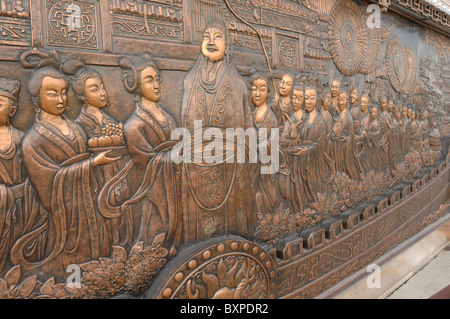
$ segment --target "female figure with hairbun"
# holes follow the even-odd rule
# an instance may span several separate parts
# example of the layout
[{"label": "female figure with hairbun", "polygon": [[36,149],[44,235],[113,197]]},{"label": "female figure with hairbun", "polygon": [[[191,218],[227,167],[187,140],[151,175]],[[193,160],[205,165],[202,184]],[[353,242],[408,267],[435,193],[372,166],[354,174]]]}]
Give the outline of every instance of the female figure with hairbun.
[{"label": "female figure with hairbun", "polygon": [[[84,104],[75,122],[83,128],[88,140],[88,145],[91,152],[98,147],[115,147],[123,145],[123,124],[118,123],[115,119],[102,110],[108,105],[108,97],[101,74],[94,70],[85,67],[84,64],[80,64],[71,81],[72,87],[78,98]],[[108,218],[106,222],[111,243],[115,245],[119,244],[131,246],[133,238],[133,222],[131,208],[117,218]],[[124,159],[120,159],[110,164],[99,166],[95,168],[95,176],[99,185],[103,185],[119,172],[125,165]],[[126,181],[123,181],[115,187],[112,201],[116,203],[123,202],[129,195],[129,188]],[[116,130],[121,131],[114,134],[110,134],[113,127]]]},{"label": "female figure with hairbun", "polygon": [[20,148],[24,133],[13,126],[10,121],[14,116],[17,110],[18,101],[18,97],[20,89],[20,83],[15,80],[11,80],[4,78],[0,78],[0,273],[3,273],[4,264],[9,262],[9,253],[14,240],[14,229],[17,218],[21,218],[21,211],[25,177],[21,159],[22,153]]},{"label": "female figure with hairbun", "polygon": [[[63,115],[67,107],[68,81],[62,72],[57,69],[59,65],[55,62],[44,60],[33,72],[28,83],[28,89],[37,113],[35,123],[23,138],[23,162],[30,181],[36,191],[39,201],[46,211],[48,219],[38,227],[34,228],[17,240],[11,252],[11,258],[14,264],[21,264],[23,270],[28,270],[43,267],[37,272],[50,273],[56,276],[65,278],[67,266],[71,264],[78,264],[104,256],[110,256],[111,243],[104,217],[100,214],[94,204],[96,183],[94,171],[95,167],[112,163],[120,158],[107,157],[108,152],[103,152],[93,157],[87,152],[87,138],[82,128]],[[29,259],[27,248],[43,233],[48,239],[44,256],[38,261]]]},{"label": "female figure with hairbun", "polygon": [[123,58],[120,62],[121,67],[130,73],[124,79],[125,86],[128,91],[135,94],[137,99],[135,110],[124,124],[124,134],[129,154],[138,172],[140,186],[134,195],[122,205],[121,209],[134,205],[138,206],[141,213],[138,217],[140,227],[137,234],[137,241],[143,241],[145,245],[151,245],[156,236],[165,236],[164,245],[174,254],[181,240],[180,225],[181,219],[178,215],[178,196],[179,186],[177,176],[178,169],[177,164],[172,161],[170,149],[177,143],[171,140],[172,132],[178,127],[177,122],[171,113],[164,108],[159,102],[161,95],[161,75],[157,66],[147,54],[144,58],[132,64],[127,58]]}]

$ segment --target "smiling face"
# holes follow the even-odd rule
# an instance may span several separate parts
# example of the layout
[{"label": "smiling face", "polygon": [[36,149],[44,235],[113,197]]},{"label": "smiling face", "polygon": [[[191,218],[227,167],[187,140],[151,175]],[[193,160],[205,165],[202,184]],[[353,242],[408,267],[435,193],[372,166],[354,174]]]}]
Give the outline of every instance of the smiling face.
[{"label": "smiling face", "polygon": [[357,103],[358,99],[358,92],[356,89],[352,91],[350,98],[351,104],[354,105]]},{"label": "smiling face", "polygon": [[364,97],[361,98],[360,108],[361,112],[365,113],[368,108],[369,102],[368,98],[364,96]]},{"label": "smiling face", "polygon": [[86,80],[85,87],[84,96],[87,104],[99,108],[104,108],[107,104],[107,94],[102,80],[99,76],[94,78],[90,78]]},{"label": "smiling face", "polygon": [[43,80],[39,94],[40,101],[40,105],[43,111],[52,115],[59,116],[63,114],[66,109],[67,99],[67,90],[66,81],[63,79],[58,79],[46,76]]},{"label": "smiling face", "polygon": [[288,75],[284,75],[281,80],[279,86],[279,91],[281,96],[287,96],[291,93],[293,85],[293,81],[292,77]]},{"label": "smiling face", "polygon": [[338,106],[340,111],[343,111],[346,107],[347,101],[347,97],[346,93],[342,92],[341,92],[338,97]]},{"label": "smiling face", "polygon": [[154,102],[158,102],[160,98],[161,94],[161,83],[160,76],[158,72],[154,67],[148,66],[141,72],[140,79],[140,89],[143,97],[150,101]]},{"label": "smiling face", "polygon": [[299,89],[294,89],[292,96],[292,106],[294,111],[296,111],[300,110],[303,104],[304,100],[304,94],[303,90]]},{"label": "smiling face", "polygon": [[309,113],[316,109],[316,90],[312,89],[307,89],[305,92],[305,110]]},{"label": "smiling face", "polygon": [[262,79],[258,79],[254,81],[253,80],[252,91],[252,99],[255,106],[258,107],[262,105],[266,102],[268,93],[268,87],[266,81]]},{"label": "smiling face", "polygon": [[340,89],[340,82],[338,80],[334,80],[332,83],[331,90],[332,97],[337,97],[339,93]]},{"label": "smiling face", "polygon": [[9,122],[10,114],[10,99],[6,97],[2,96],[0,96],[0,126],[3,126]]},{"label": "smiling face", "polygon": [[216,62],[223,59],[225,54],[226,46],[226,42],[224,33],[220,30],[216,28],[209,28],[205,30],[201,47],[203,55],[211,62]]}]

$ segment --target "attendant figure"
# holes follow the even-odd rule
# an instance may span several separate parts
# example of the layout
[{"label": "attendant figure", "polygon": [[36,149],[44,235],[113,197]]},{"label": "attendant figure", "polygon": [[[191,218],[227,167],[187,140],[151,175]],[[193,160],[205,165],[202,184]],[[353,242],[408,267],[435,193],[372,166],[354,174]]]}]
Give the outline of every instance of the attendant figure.
[{"label": "attendant figure", "polygon": [[331,91],[330,89],[331,95],[331,103],[329,111],[333,118],[334,118],[338,116],[340,112],[338,105],[339,95],[341,87],[342,78],[338,75],[336,75],[333,79],[331,83]]},{"label": "attendant figure", "polygon": [[393,168],[394,158],[394,154],[392,149],[393,145],[392,137],[393,135],[391,131],[393,128],[392,119],[388,110],[388,105],[387,98],[384,94],[381,98],[380,105],[381,111],[379,117],[379,121],[381,132],[385,141],[381,144],[383,145],[382,150],[383,150],[382,157],[384,159],[382,167],[381,165],[382,170],[388,169],[390,173]]},{"label": "attendant figure", "polygon": [[[80,67],[76,72],[71,81],[72,87],[78,98],[83,104],[81,111],[74,123],[82,127],[88,140],[88,145],[91,151],[99,147],[107,147],[124,145],[123,134],[123,124],[118,123],[115,119],[102,110],[108,106],[108,96],[104,84],[102,76],[97,71],[84,67]],[[115,245],[119,244],[129,246],[133,243],[133,217],[130,209],[118,218],[111,218],[106,221],[111,238],[112,243]],[[125,160],[123,158],[107,165],[102,165],[95,168],[95,174],[98,184],[102,186],[120,171],[125,166]],[[129,188],[125,180],[115,187],[113,201],[116,205],[124,201],[129,195]]]},{"label": "attendant figure", "polygon": [[23,208],[24,183],[26,178],[21,159],[22,156],[21,145],[24,133],[12,125],[11,120],[17,112],[18,106],[18,99],[21,86],[19,81],[7,79],[2,77],[0,79],[0,273],[3,274],[12,266],[10,259],[10,251],[18,233],[23,226],[18,224],[26,222],[23,215]]},{"label": "attendant figure", "polygon": [[371,117],[371,113],[369,112],[370,106],[370,98],[368,92],[364,92],[361,97],[360,106],[360,113],[361,119],[360,126],[360,130],[359,134],[355,134],[355,145],[356,151],[358,155],[358,166],[359,174],[363,174],[367,172],[372,169],[370,157],[371,155],[369,146],[368,133]]},{"label": "attendant figure", "polygon": [[291,101],[291,95],[294,83],[294,77],[291,73],[286,73],[281,79],[279,83],[278,90],[275,95],[275,99],[273,105],[272,105],[274,113],[276,114],[278,121],[282,128],[285,123],[288,116],[292,113],[293,109]]},{"label": "attendant figure", "polygon": [[306,114],[303,109],[304,99],[304,87],[302,83],[298,83],[293,87],[292,96],[292,101],[293,111],[285,123],[281,138],[280,139],[280,145],[285,148],[289,156],[289,160],[290,176],[280,176],[280,183],[284,189],[287,189],[287,197],[292,203],[294,211],[301,212],[305,208],[306,198],[304,186],[304,178],[301,171],[305,169],[303,157],[292,155],[298,152],[297,148],[301,143],[303,127],[306,120]]},{"label": "attendant figure", "polygon": [[330,137],[332,157],[336,166],[336,171],[345,172],[353,179],[358,180],[359,176],[357,169],[354,146],[354,133],[353,120],[347,108],[348,99],[348,95],[346,91],[340,91],[338,102],[339,113],[334,122],[333,131]]},{"label": "attendant figure", "polygon": [[368,144],[370,148],[369,152],[372,165],[371,166],[378,170],[380,170],[376,168],[382,167],[386,167],[385,162],[384,150],[387,146],[387,141],[384,137],[381,131],[381,127],[378,118],[378,110],[375,106],[371,110],[371,119],[367,133],[368,139]]},{"label": "attendant figure", "polygon": [[[145,58],[133,64],[125,57],[120,63],[123,68],[130,71],[124,79],[125,85],[129,92],[136,94],[137,100],[134,112],[130,116],[124,124],[124,131],[127,148],[138,173],[140,186],[134,195],[122,205],[122,209],[130,205],[134,205],[133,211],[140,211],[142,215],[135,217],[139,219],[138,241],[143,241],[145,245],[151,245],[156,236],[164,235],[164,246],[169,249],[171,254],[175,254],[182,239],[180,210],[178,206],[178,195],[180,191],[180,181],[178,176],[180,165],[172,161],[170,152],[175,144],[171,139],[174,131],[178,126],[177,122],[172,114],[159,102],[162,94],[162,81],[159,69],[149,56],[143,56]],[[129,86],[130,78],[133,84]]]},{"label": "attendant figure", "polygon": [[354,122],[356,122],[360,123],[362,119],[362,115],[360,109],[360,100],[358,90],[357,88],[353,88],[351,91],[350,98],[350,113]]},{"label": "attendant figure", "polygon": [[[267,101],[268,93],[270,92],[269,81],[266,76],[259,74],[254,74],[250,79],[250,86],[252,94],[252,101],[255,107],[253,114],[254,125],[258,132],[258,140],[259,146],[271,140],[271,134],[278,134],[278,124],[277,119],[270,106],[267,105]],[[260,206],[257,210],[260,212],[272,212],[280,205],[280,199],[278,174],[260,174],[259,179],[259,184],[258,193],[261,199]],[[266,134],[260,134],[260,129],[266,129]],[[260,164],[263,165],[269,166],[266,164]],[[272,131],[275,127],[277,129]]]},{"label": "attendant figure", "polygon": [[[119,159],[118,157],[109,157],[107,150],[91,158],[87,150],[87,138],[82,128],[66,117],[68,81],[60,71],[56,69],[58,65],[52,60],[44,60],[34,71],[28,83],[28,89],[37,113],[34,125],[26,134],[23,140],[23,163],[30,181],[36,191],[40,202],[49,215],[48,222],[19,238],[13,247],[11,255],[14,264],[21,264],[23,269],[43,268],[41,273],[57,275],[65,277],[67,266],[71,264],[78,264],[101,257],[110,256],[112,244],[105,217],[98,212],[94,204],[96,187],[94,169],[95,167],[112,163]],[[30,261],[26,250],[44,231],[48,239],[44,258],[39,261]]]}]

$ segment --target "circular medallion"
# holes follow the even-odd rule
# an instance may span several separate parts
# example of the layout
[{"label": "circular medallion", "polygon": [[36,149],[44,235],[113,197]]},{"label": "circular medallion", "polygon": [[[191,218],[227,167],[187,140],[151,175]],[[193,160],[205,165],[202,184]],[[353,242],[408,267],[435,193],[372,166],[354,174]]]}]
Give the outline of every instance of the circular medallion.
[{"label": "circular medallion", "polygon": [[387,69],[387,74],[392,86],[396,92],[402,92],[404,84],[406,79],[407,71],[407,57],[404,49],[400,42],[398,38],[393,38],[389,43],[387,47],[385,61]]},{"label": "circular medallion", "polygon": [[184,249],[164,267],[147,293],[145,298],[180,299],[257,299],[276,298],[276,264],[263,248],[252,242],[236,236],[224,236],[205,241]]},{"label": "circular medallion", "polygon": [[364,62],[367,45],[367,34],[363,19],[361,19],[361,11],[359,7],[350,0],[343,0],[336,3],[332,8],[329,32],[330,51],[333,57],[335,64],[342,74],[350,76],[354,75],[359,72]]},{"label": "circular medallion", "polygon": [[92,3],[86,6],[84,3],[77,1],[59,1],[50,7],[48,15],[48,22],[51,33],[51,39],[52,43],[58,43],[70,45],[85,45],[96,35],[95,14]]}]

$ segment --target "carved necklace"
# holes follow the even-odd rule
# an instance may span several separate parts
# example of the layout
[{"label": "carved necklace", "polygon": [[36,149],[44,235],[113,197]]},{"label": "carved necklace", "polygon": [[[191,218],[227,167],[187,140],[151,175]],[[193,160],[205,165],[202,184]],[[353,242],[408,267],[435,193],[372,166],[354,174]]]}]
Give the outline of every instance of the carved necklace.
[{"label": "carved necklace", "polygon": [[0,158],[4,160],[9,160],[13,158],[15,156],[16,152],[16,146],[13,140],[12,132],[12,128],[10,125],[8,128],[8,135],[10,136],[11,144],[8,150],[4,152],[0,152]]}]

